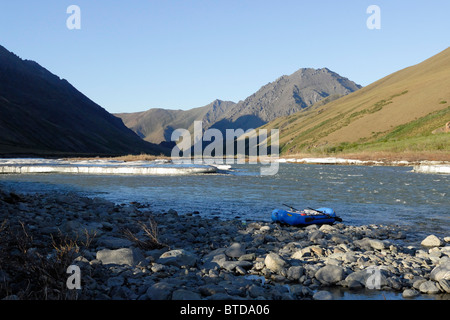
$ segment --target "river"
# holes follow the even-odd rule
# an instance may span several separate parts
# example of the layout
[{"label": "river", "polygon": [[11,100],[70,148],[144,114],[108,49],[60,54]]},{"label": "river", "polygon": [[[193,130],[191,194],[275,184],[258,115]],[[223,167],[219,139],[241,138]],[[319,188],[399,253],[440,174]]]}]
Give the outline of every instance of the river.
[{"label": "river", "polygon": [[320,165],[281,163],[278,174],[271,176],[261,176],[259,165],[235,165],[229,174],[164,175],[146,176],[104,175],[47,174],[0,175],[0,187],[19,192],[78,192],[91,197],[103,197],[118,203],[138,202],[147,203],[155,210],[161,211],[173,209],[182,214],[196,212],[204,216],[213,216],[225,219],[260,220],[270,221],[270,215],[273,209],[282,207],[286,204],[301,209],[308,207],[332,207],[346,224],[357,225],[376,224],[404,226],[412,240],[422,239],[427,235],[450,236],[450,218],[449,175],[413,173],[410,167]]}]

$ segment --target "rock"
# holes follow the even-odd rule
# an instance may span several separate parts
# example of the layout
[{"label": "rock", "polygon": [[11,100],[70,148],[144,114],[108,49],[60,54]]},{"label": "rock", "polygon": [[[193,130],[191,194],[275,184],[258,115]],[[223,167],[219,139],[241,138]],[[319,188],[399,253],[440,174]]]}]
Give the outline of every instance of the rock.
[{"label": "rock", "polygon": [[333,300],[333,297],[331,293],[327,291],[318,291],[313,295],[313,299],[316,300]]},{"label": "rock", "polygon": [[254,253],[250,253],[248,254],[244,254],[239,257],[238,260],[243,261],[241,260],[248,261],[252,261],[256,259],[256,254]]},{"label": "rock", "polygon": [[420,292],[430,294],[435,294],[440,292],[439,288],[437,287],[435,282],[433,281],[426,281],[422,283],[419,288]]},{"label": "rock", "polygon": [[189,290],[181,289],[177,289],[179,290],[175,290],[172,294],[172,300],[201,300],[201,296],[197,293],[193,292]]},{"label": "rock", "polygon": [[125,265],[134,266],[138,264],[139,262],[145,260],[139,250],[135,249],[127,248],[121,248],[115,250],[105,249],[101,250],[96,253],[96,259],[100,261],[104,264],[110,264]]},{"label": "rock", "polygon": [[248,289],[249,296],[252,298],[264,297],[265,291],[261,286],[254,284],[252,284]]},{"label": "rock", "polygon": [[321,239],[324,238],[325,234],[322,232],[318,230],[314,230],[308,235],[308,239],[313,242],[317,242],[316,241]]},{"label": "rock", "polygon": [[379,289],[384,286],[388,285],[387,278],[384,271],[373,267],[369,267],[363,270],[356,271],[350,274],[345,278],[345,282],[347,286],[352,287],[358,287],[358,283],[363,286],[370,289]]},{"label": "rock", "polygon": [[149,287],[146,293],[147,297],[151,300],[169,300],[169,299],[172,295],[173,287],[174,286],[170,284],[165,282],[158,282]]},{"label": "rock", "polygon": [[246,253],[245,252],[245,251],[240,243],[233,243],[230,247],[225,250],[225,254],[229,257],[234,258],[238,258]]},{"label": "rock", "polygon": [[369,239],[369,243],[372,248],[378,250],[382,250],[386,247],[383,241],[375,239]]},{"label": "rock", "polygon": [[436,236],[434,235],[428,235],[421,243],[421,245],[427,247],[439,247],[443,245],[443,241]]},{"label": "rock", "polygon": [[333,232],[337,231],[337,228],[334,226],[325,224],[323,225],[319,228],[320,231],[325,232]]},{"label": "rock", "polygon": [[402,294],[402,297],[405,298],[413,298],[418,296],[419,294],[419,292],[413,289],[405,289]]},{"label": "rock", "polygon": [[217,261],[220,267],[228,271],[232,271],[236,269],[237,268],[247,269],[252,267],[253,265],[253,263],[249,261],[242,260],[238,261],[230,261],[222,259]]},{"label": "rock", "polygon": [[334,284],[342,280],[344,275],[344,271],[342,267],[334,265],[327,265],[319,269],[315,274],[315,278],[321,282],[323,284],[327,285]]},{"label": "rock", "polygon": [[304,273],[304,268],[301,266],[291,266],[287,271],[287,277],[289,280],[298,281]]},{"label": "rock", "polygon": [[156,262],[165,265],[170,265],[178,267],[186,267],[186,268],[195,266],[197,262],[198,258],[192,253],[183,249],[177,249],[164,252]]},{"label": "rock", "polygon": [[450,280],[450,261],[446,261],[448,262],[442,263],[434,268],[431,272],[430,275],[430,279],[439,282],[437,281],[444,280]]},{"label": "rock", "polygon": [[226,291],[224,287],[216,284],[207,284],[198,288],[200,293],[205,296],[210,296],[219,293],[226,293]]},{"label": "rock", "polygon": [[269,253],[266,257],[264,262],[266,267],[273,272],[278,273],[285,269],[284,268],[286,264],[286,261],[281,258],[278,254],[274,253]]},{"label": "rock", "polygon": [[110,236],[102,236],[104,237],[100,237],[97,241],[97,245],[105,247],[111,249],[117,249],[126,247],[130,247],[132,244],[131,240]]},{"label": "rock", "polygon": [[440,281],[438,282],[443,291],[447,293],[450,293],[450,282],[449,280],[441,279],[442,280],[438,280]]},{"label": "rock", "polygon": [[344,254],[343,259],[345,263],[353,263],[357,261],[357,258],[355,252],[351,251],[349,251]]}]

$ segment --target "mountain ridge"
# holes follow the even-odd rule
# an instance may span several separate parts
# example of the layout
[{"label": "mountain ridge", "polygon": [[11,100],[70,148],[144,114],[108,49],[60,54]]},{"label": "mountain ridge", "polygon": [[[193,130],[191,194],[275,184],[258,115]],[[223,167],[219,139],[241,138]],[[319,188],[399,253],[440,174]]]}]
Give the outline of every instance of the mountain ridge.
[{"label": "mountain ridge", "polygon": [[[274,81],[264,85],[257,91],[245,99],[236,103],[229,101],[216,100],[203,107],[186,110],[174,110],[154,108],[143,112],[135,113],[116,113],[115,115],[121,118],[128,127],[140,135],[143,139],[156,143],[164,141],[170,141],[170,133],[175,129],[180,128],[192,130],[193,121],[203,121],[203,129],[214,128],[223,132],[227,129],[250,129],[259,127],[276,118],[292,114],[326,98],[332,100],[363,88],[352,81],[326,68],[317,69],[309,68],[301,68],[292,74],[279,77]],[[163,120],[158,122],[158,117]],[[179,117],[184,117],[182,122]]]}]

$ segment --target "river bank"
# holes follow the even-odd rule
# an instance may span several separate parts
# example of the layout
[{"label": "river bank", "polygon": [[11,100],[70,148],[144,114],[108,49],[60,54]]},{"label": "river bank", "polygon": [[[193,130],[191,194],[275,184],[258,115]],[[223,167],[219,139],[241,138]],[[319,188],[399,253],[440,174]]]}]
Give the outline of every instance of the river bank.
[{"label": "river bank", "polygon": [[[136,300],[252,300],[332,299],[331,287],[350,291],[359,289],[386,290],[401,293],[404,298],[448,299],[450,291],[450,238],[427,237],[423,245],[414,246],[401,244],[410,236],[399,227],[378,225],[349,226],[344,223],[303,228],[288,227],[266,222],[233,220],[207,219],[194,212],[178,213],[170,208],[165,212],[154,212],[150,204],[131,203],[119,205],[100,198],[86,198],[73,193],[21,194],[0,192],[0,249],[0,299],[59,299],[106,300],[113,299]],[[80,269],[80,289],[72,290],[67,287],[69,265],[77,265]]]}]

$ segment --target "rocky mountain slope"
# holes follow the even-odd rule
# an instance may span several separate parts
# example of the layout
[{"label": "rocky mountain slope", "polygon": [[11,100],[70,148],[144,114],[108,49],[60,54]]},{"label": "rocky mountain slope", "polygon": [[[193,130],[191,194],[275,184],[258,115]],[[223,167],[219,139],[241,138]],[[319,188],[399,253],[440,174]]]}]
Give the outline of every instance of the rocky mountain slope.
[{"label": "rocky mountain slope", "polygon": [[146,140],[156,143],[163,141],[170,141],[170,136],[173,130],[180,128],[192,130],[194,120],[203,120],[203,128],[216,128],[222,131],[229,129],[236,129],[240,128],[245,130],[259,127],[276,118],[289,115],[299,111],[319,101],[326,99],[330,101],[360,89],[361,87],[348,79],[340,76],[326,68],[320,69],[305,68],[301,69],[289,76],[285,75],[266,85],[243,101],[236,103],[217,100],[204,107],[187,110],[177,110],[151,109],[145,112],[122,114],[116,114],[123,120],[126,125]]}]

